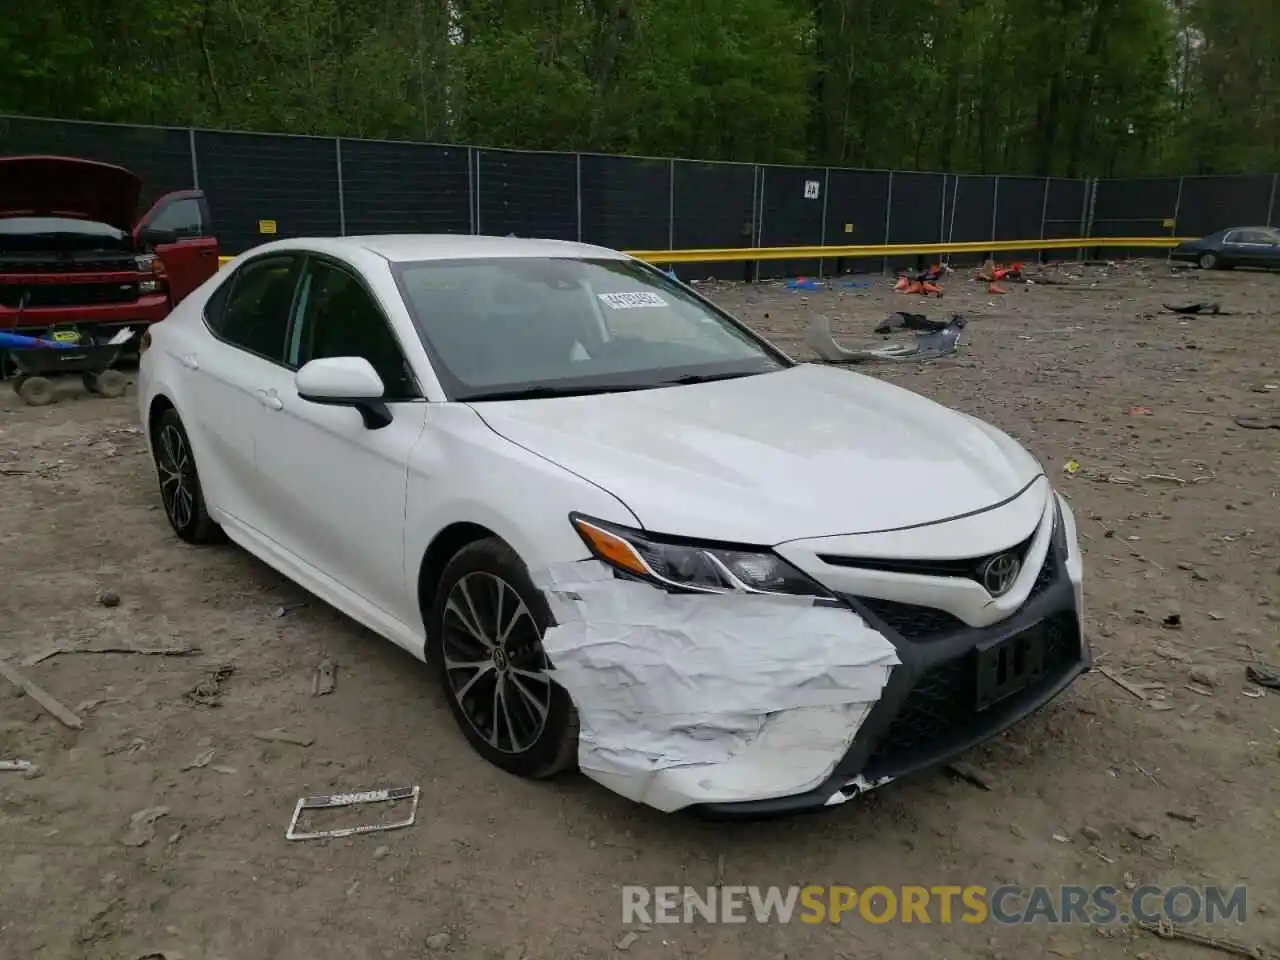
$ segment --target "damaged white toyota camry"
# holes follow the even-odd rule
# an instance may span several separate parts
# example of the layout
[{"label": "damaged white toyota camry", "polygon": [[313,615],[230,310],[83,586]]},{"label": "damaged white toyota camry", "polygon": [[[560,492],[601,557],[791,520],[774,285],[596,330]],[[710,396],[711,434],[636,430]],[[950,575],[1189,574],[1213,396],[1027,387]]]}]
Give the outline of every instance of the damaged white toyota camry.
[{"label": "damaged white toyota camry", "polygon": [[694,807],[726,813],[769,813],[835,804],[988,739],[1063,691],[1091,662],[1081,627],[1081,557],[1072,513],[1033,457],[1000,430],[887,383],[832,367],[797,363],[689,289],[624,254],[579,244],[459,235],[286,240],[254,248],[201,287],[143,339],[139,404],[170,525],[188,543],[226,536],[348,615],[433,665],[459,727],[479,754],[511,773],[540,779],[572,766],[624,796],[666,811]]}]

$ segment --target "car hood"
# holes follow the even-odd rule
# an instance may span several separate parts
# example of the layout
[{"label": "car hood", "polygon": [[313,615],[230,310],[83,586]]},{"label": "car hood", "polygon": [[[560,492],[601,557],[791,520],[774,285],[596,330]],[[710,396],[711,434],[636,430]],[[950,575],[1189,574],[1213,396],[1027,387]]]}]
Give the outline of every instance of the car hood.
[{"label": "car hood", "polygon": [[650,531],[747,544],[771,545],[794,539],[889,530],[946,520],[992,507],[1016,495],[1043,472],[1025,449],[998,430],[911,392],[867,376],[832,367],[804,364],[780,372],[702,384],[583,397],[476,403],[472,407],[499,434],[614,494]]},{"label": "car hood", "polygon": [[143,181],[136,175],[121,167],[82,159],[46,156],[25,156],[21,157],[0,157],[0,216],[63,216],[100,222],[127,232],[133,228]]}]

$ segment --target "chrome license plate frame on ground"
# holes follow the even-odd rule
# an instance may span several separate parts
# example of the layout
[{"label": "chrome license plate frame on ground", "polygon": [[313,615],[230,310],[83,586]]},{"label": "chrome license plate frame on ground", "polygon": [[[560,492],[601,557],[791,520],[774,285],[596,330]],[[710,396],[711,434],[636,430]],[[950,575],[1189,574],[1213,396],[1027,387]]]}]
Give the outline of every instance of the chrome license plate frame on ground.
[{"label": "chrome license plate frame on ground", "polygon": [[1025,690],[1044,676],[1046,669],[1047,639],[1043,625],[1038,625],[1011,636],[978,648],[975,653],[975,711],[982,712]]},{"label": "chrome license plate frame on ground", "polygon": [[[414,825],[420,796],[420,786],[389,788],[367,791],[301,798],[297,802],[286,836],[286,840],[335,839],[406,828]],[[397,801],[409,801],[411,805],[407,814],[402,820],[326,830],[302,830],[298,824],[304,811],[325,810],[337,808]]]}]

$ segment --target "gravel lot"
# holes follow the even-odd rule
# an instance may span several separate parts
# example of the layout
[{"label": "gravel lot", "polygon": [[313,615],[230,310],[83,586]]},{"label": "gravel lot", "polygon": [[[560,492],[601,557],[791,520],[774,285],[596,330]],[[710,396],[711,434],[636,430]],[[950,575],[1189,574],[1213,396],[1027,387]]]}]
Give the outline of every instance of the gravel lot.
[{"label": "gravel lot", "polygon": [[[0,654],[85,719],[80,732],[61,726],[32,700],[0,682],[0,757],[38,763],[38,776],[0,772],[0,957],[27,960],[410,958],[810,958],[1187,957],[1212,955],[1135,930],[908,924],[657,926],[628,935],[620,914],[622,884],[740,884],[1074,884],[1249,885],[1249,921],[1242,927],[1207,932],[1280,949],[1279,692],[1255,698],[1243,672],[1253,658],[1280,664],[1280,430],[1241,430],[1232,418],[1280,412],[1280,278],[1242,272],[1174,277],[1163,263],[1073,269],[1069,286],[1016,287],[997,297],[957,274],[940,304],[893,295],[887,280],[810,292],[716,283],[703,289],[800,358],[808,320],[825,312],[848,343],[874,341],[870,328],[890,309],[965,312],[970,322],[958,356],[864,369],[994,422],[1031,447],[1076,507],[1086,556],[1086,625],[1102,667],[1145,694],[1143,700],[1096,670],[1038,715],[966,758],[990,776],[990,792],[940,772],[921,775],[819,816],[752,824],[718,824],[636,808],[577,776],[551,783],[522,783],[481,762],[464,743],[426,669],[233,547],[186,548],[168,533],[132,401],[87,398],[76,380],[53,407],[24,408],[7,389],[0,396],[0,544],[5,560],[0,602]],[[287,843],[283,835],[298,796],[416,783],[422,789],[414,828],[335,841]],[[23,667],[44,651],[104,647],[199,647],[193,655],[63,654]],[[1231,315],[1185,318],[1161,312],[1161,301],[1218,299]],[[313,697],[312,674],[326,657],[338,665],[336,693]],[[255,737],[284,729],[310,746]]]}]

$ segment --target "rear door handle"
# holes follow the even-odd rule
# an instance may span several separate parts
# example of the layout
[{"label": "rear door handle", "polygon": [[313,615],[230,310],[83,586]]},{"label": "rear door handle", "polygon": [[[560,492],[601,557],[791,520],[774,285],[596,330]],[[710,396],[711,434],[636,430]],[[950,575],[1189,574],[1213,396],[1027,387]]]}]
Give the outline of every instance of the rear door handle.
[{"label": "rear door handle", "polygon": [[199,365],[198,360],[195,354],[187,354],[180,358],[183,365],[190,370],[199,370]]}]

